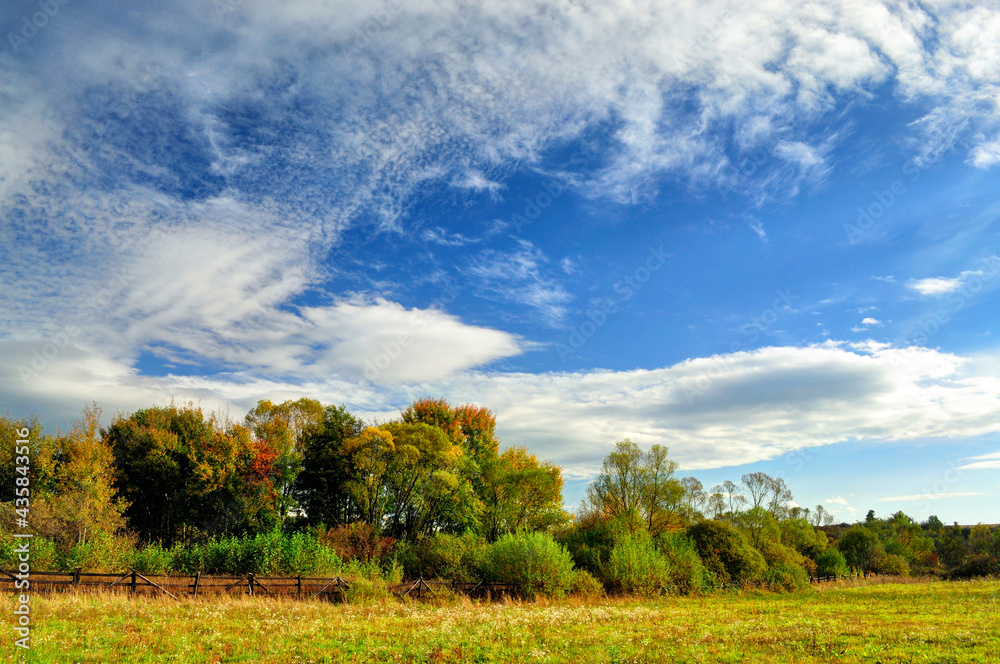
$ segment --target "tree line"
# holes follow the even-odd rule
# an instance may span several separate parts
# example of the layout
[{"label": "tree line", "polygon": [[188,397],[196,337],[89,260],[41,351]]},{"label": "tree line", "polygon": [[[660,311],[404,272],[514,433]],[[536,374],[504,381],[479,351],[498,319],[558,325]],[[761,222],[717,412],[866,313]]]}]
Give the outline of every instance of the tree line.
[{"label": "tree line", "polygon": [[[562,469],[518,446],[500,449],[494,414],[485,407],[419,398],[390,422],[364,422],[344,408],[307,399],[278,403],[262,400],[239,422],[189,404],[153,407],[115,416],[104,429],[97,405],[86,408],[71,431],[45,435],[38,418],[0,417],[0,481],[13,488],[16,474],[15,443],[20,429],[31,429],[31,528],[37,533],[34,566],[106,568],[111,563],[158,573],[333,573],[348,565],[382,581],[420,576],[465,579],[535,575],[520,585],[525,594],[573,592],[692,592],[731,583],[794,589],[811,577],[861,572],[971,576],[1000,573],[1000,529],[947,527],[934,516],[920,525],[901,512],[879,520],[871,511],[864,523],[833,525],[833,517],[820,505],[811,510],[797,506],[784,480],[756,471],[707,489],[695,477],[680,477],[665,445],[644,450],[627,439],[614,444],[576,513],[564,510]],[[16,510],[11,491],[0,504],[0,529],[13,531]],[[0,545],[0,565],[8,565],[13,553],[7,536]]]}]

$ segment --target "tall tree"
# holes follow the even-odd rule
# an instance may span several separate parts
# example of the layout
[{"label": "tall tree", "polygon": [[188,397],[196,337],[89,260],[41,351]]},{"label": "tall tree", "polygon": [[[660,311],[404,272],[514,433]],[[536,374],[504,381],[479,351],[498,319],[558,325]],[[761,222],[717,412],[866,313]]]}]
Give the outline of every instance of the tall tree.
[{"label": "tall tree", "polygon": [[305,430],[302,434],[303,468],[297,477],[294,487],[294,495],[302,506],[309,523],[334,526],[350,522],[359,516],[355,510],[345,483],[350,479],[349,456],[344,453],[344,441],[360,436],[365,427],[364,423],[347,411],[346,406],[331,406],[324,408],[322,422],[315,427]]},{"label": "tall tree", "polygon": [[684,489],[680,482],[672,477],[678,465],[667,458],[668,448],[654,444],[648,452],[643,452],[629,438],[616,443],[615,448],[604,460],[601,472],[588,488],[588,500],[596,511],[606,517],[643,525],[654,537],[680,521],[679,511],[684,493]]}]

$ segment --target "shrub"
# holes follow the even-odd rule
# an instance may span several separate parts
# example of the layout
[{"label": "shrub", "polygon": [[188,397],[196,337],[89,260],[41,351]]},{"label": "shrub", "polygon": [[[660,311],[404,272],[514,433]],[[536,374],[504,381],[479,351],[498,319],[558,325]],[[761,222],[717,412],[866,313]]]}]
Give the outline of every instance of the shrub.
[{"label": "shrub", "polygon": [[394,539],[380,536],[372,525],[361,522],[355,522],[317,533],[320,542],[333,549],[341,560],[347,561],[352,560],[369,561],[381,559],[387,554],[392,547]]},{"label": "shrub", "polygon": [[689,538],[679,533],[669,533],[660,536],[657,540],[659,550],[670,565],[670,577],[672,588],[675,592],[685,595],[704,590],[711,585],[711,575],[705,567],[695,548],[693,541]]},{"label": "shrub", "polygon": [[872,568],[876,573],[880,574],[904,576],[908,576],[910,572],[909,564],[903,556],[896,554],[885,554],[877,557]]},{"label": "shrub", "polygon": [[742,533],[729,524],[714,520],[705,520],[688,528],[688,534],[692,539],[699,556],[717,584],[724,584],[730,582],[751,582],[760,580],[767,566],[762,554],[752,547]]},{"label": "shrub", "polygon": [[533,598],[538,595],[561,598],[569,589],[573,578],[573,563],[570,554],[547,533],[535,532],[521,532],[503,536],[488,548],[484,562],[484,575],[487,579],[514,584],[514,594],[526,598]]},{"label": "shrub", "polygon": [[85,572],[126,571],[132,568],[134,555],[134,541],[128,538],[115,536],[99,531],[85,542],[78,542],[66,553],[61,556],[58,567],[64,571],[70,571],[79,566]]},{"label": "shrub", "polygon": [[594,598],[603,597],[605,593],[603,584],[587,571],[582,569],[575,569],[572,575],[572,579],[569,592],[573,595],[584,598]]},{"label": "shrub", "polygon": [[412,579],[420,578],[431,579],[435,578],[468,582],[479,580],[487,546],[482,539],[473,534],[454,535],[438,533],[432,536],[420,538],[414,542],[406,541],[397,543],[394,550],[396,559],[403,569],[403,578]]},{"label": "shrub", "polygon": [[670,564],[657,550],[648,532],[640,531],[637,533],[620,536],[612,549],[604,571],[605,583],[614,591],[636,595],[651,596],[668,590],[671,584]]},{"label": "shrub", "polygon": [[804,587],[808,584],[808,577],[804,568],[793,563],[784,562],[780,562],[771,567],[763,573],[762,581],[772,589],[779,590],[792,590]]},{"label": "shrub", "polygon": [[165,574],[172,571],[172,560],[171,551],[162,547],[158,544],[155,543],[147,545],[135,552],[132,563],[132,567],[137,571],[144,574]]},{"label": "shrub", "polygon": [[840,576],[845,575],[850,571],[845,558],[839,549],[834,547],[830,547],[818,556],[816,562],[817,568],[816,575],[821,577],[828,576]]},{"label": "shrub", "polygon": [[965,558],[961,564],[951,571],[948,578],[955,579],[968,579],[977,577],[996,576],[1000,576],[1000,558],[995,557],[987,554],[975,554]]}]

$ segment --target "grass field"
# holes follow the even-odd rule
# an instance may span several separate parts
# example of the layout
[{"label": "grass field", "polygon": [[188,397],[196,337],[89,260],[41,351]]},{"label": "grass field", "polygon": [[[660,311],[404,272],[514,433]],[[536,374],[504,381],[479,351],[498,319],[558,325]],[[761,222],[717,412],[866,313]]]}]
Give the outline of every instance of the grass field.
[{"label": "grass field", "polygon": [[[479,604],[454,600],[437,605],[393,602],[364,606],[260,598],[184,601],[111,595],[70,595],[34,598],[31,662],[179,662],[197,664],[216,662],[718,662],[1000,663],[1000,580],[961,583],[854,583],[778,595],[731,592],[696,598]],[[1,650],[4,660],[16,661],[13,633],[8,627]]]}]

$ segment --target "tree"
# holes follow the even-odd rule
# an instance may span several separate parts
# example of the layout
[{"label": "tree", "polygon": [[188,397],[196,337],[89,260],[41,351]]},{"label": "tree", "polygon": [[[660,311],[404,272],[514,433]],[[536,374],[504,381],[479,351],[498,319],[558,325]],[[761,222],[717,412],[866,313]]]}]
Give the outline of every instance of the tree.
[{"label": "tree", "polygon": [[712,494],[715,506],[714,510],[720,519],[723,515],[729,519],[730,523],[735,523],[743,505],[747,503],[745,496],[739,492],[739,487],[732,480],[727,480],[721,484],[713,487]]},{"label": "tree", "polygon": [[481,470],[479,495],[483,503],[483,512],[480,518],[482,534],[493,542],[503,534],[524,529],[545,531],[569,521],[569,516],[562,508],[562,494],[563,480],[560,468],[548,462],[541,463],[523,447],[511,447],[493,459],[483,463]]},{"label": "tree", "polygon": [[677,523],[685,489],[673,476],[678,464],[667,459],[668,448],[654,444],[647,453],[642,452],[629,438],[616,443],[615,449],[604,460],[602,471],[588,488],[588,500],[597,512],[609,518],[627,521],[637,521],[655,537]]},{"label": "tree", "polygon": [[105,440],[113,451],[116,481],[122,496],[129,504],[125,512],[129,525],[146,541],[156,541],[168,546],[175,542],[223,534],[268,530],[278,522],[278,494],[274,485],[276,452],[254,439],[249,428],[230,422],[220,422],[213,416],[206,418],[201,409],[190,405],[179,407],[172,405],[138,410],[128,417],[118,416],[105,433]]},{"label": "tree", "polygon": [[871,570],[874,561],[879,551],[879,539],[876,533],[862,525],[856,524],[843,534],[837,543],[837,547],[843,554],[849,565],[859,571],[864,572]]},{"label": "tree", "polygon": [[406,537],[411,538],[441,529],[461,529],[474,523],[475,517],[481,506],[462,470],[463,452],[440,428],[423,423],[396,422],[381,426],[391,434],[395,447],[387,478],[387,487],[390,504],[387,525],[389,534],[397,538]]},{"label": "tree", "polygon": [[267,400],[262,400],[245,416],[245,424],[251,431],[255,440],[275,454],[274,468],[276,472],[273,478],[275,488],[279,495],[278,503],[279,515],[282,520],[297,509],[298,504],[294,497],[294,484],[303,467],[305,438],[322,427],[324,419],[324,408],[318,401],[304,398],[296,401],[286,401],[277,405]]},{"label": "tree", "polygon": [[694,542],[697,551],[705,566],[715,577],[717,583],[724,584],[731,581],[742,582],[758,579],[766,570],[767,566],[761,553],[751,546],[742,533],[726,522],[705,520],[691,526],[687,532]]},{"label": "tree", "polygon": [[688,522],[693,522],[702,516],[702,512],[707,508],[709,500],[709,496],[705,490],[702,483],[694,477],[686,477],[679,480],[684,490],[684,497],[685,517]]},{"label": "tree", "polygon": [[818,504],[810,517],[810,521],[814,527],[818,527],[824,525],[831,525],[835,518],[824,508],[822,504]]},{"label": "tree", "polygon": [[322,420],[315,427],[304,430],[301,435],[302,469],[294,482],[293,494],[304,510],[307,521],[315,525],[322,524],[333,526],[347,523],[357,518],[358,514],[352,510],[353,504],[345,486],[349,478],[349,456],[344,453],[344,442],[360,435],[365,427],[363,422],[348,412],[345,406],[331,406],[324,408]]}]

